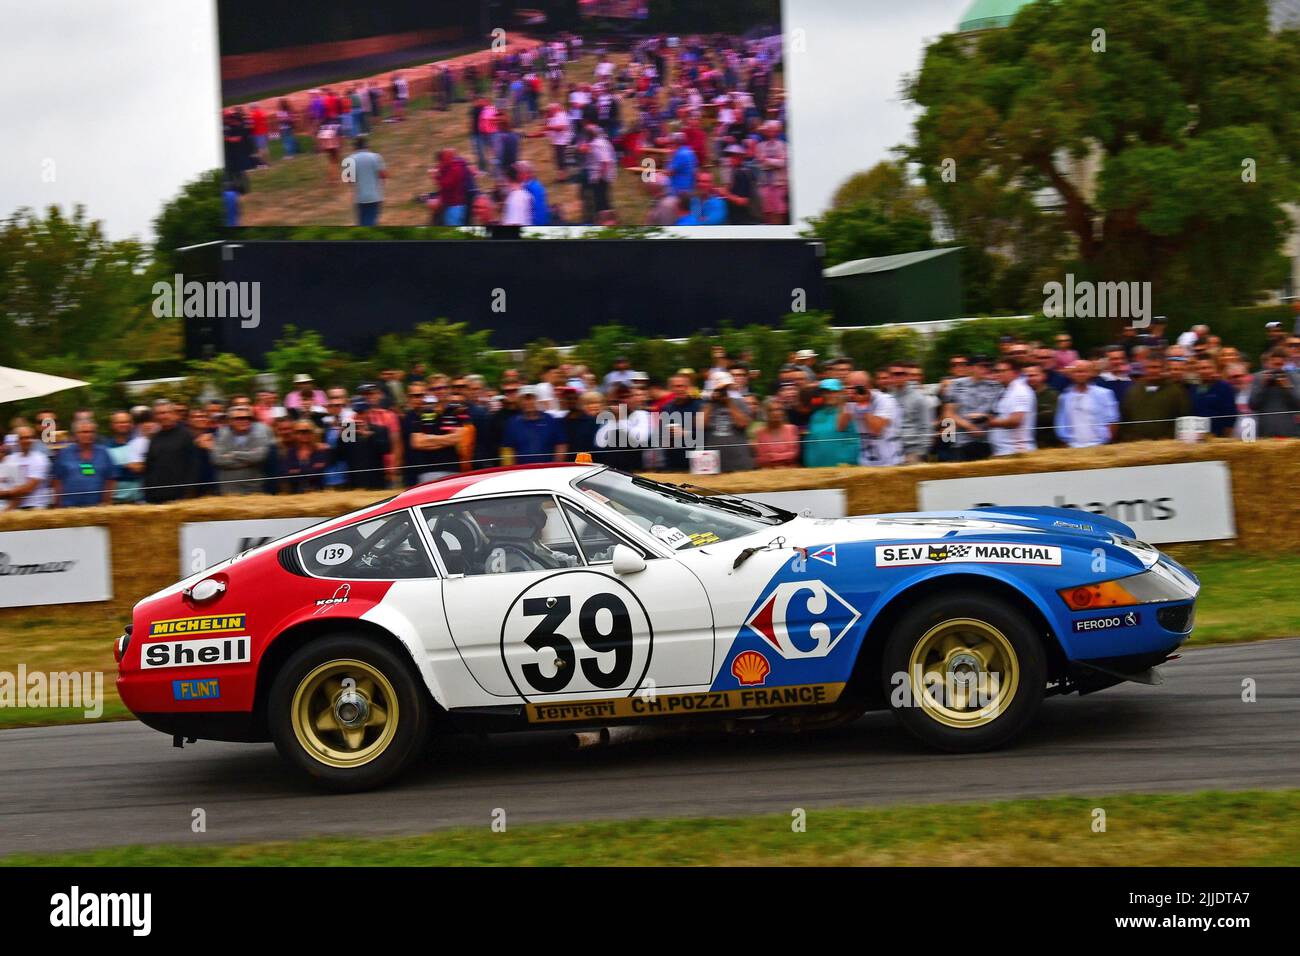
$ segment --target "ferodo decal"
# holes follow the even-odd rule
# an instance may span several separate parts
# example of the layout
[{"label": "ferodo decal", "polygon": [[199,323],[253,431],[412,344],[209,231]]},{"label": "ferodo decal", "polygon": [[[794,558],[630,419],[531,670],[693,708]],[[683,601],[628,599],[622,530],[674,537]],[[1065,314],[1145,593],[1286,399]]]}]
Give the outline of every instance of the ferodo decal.
[{"label": "ferodo decal", "polygon": [[605,691],[625,688],[633,692],[642,682],[649,668],[653,647],[653,627],[645,609],[634,593],[619,581],[599,572],[579,570],[557,573],[532,584],[513,601],[504,618],[501,633],[501,656],[509,679],[521,697],[560,693]]},{"label": "ferodo decal", "polygon": [[1063,563],[1061,547],[1040,545],[945,541],[940,543],[881,546],[875,547],[875,564],[877,568],[954,563],[972,563],[1059,566]]},{"label": "ferodo decal", "polygon": [[1100,617],[1073,620],[1073,628],[1074,633],[1081,633],[1139,626],[1141,622],[1141,614],[1137,610]]},{"label": "ferodo decal", "polygon": [[785,659],[818,658],[827,656],[861,616],[860,612],[821,580],[783,582],[752,612],[745,625]]},{"label": "ferodo decal", "polygon": [[246,629],[246,613],[224,615],[211,615],[151,622],[149,636],[177,635],[242,631]]},{"label": "ferodo decal", "polygon": [[745,688],[734,690],[649,696],[636,696],[607,699],[550,703],[529,703],[525,709],[527,719],[533,723],[555,723],[637,717],[679,716],[741,710],[763,710],[790,707],[808,707],[834,703],[843,691],[844,682],[796,685],[769,688]]},{"label": "ferodo decal", "polygon": [[155,642],[142,645],[141,669],[245,663],[250,661],[250,638],[246,635],[228,637]]}]

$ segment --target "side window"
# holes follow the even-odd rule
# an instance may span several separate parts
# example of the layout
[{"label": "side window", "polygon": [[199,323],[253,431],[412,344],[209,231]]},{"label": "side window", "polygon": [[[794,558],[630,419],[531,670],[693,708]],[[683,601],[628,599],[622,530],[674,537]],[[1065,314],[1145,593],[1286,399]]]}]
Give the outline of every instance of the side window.
[{"label": "side window", "polygon": [[305,569],[315,576],[338,579],[402,579],[434,577],[435,573],[424,546],[417,533],[409,512],[403,511],[371,519],[302,543],[298,546],[299,556]]},{"label": "side window", "polygon": [[579,545],[588,563],[593,564],[606,563],[612,561],[614,547],[621,542],[602,525],[588,517],[578,509],[565,502],[563,508],[577,536]]},{"label": "side window", "polygon": [[582,565],[578,549],[551,495],[525,495],[486,499],[426,507],[422,513],[449,574],[475,575],[560,569]]}]

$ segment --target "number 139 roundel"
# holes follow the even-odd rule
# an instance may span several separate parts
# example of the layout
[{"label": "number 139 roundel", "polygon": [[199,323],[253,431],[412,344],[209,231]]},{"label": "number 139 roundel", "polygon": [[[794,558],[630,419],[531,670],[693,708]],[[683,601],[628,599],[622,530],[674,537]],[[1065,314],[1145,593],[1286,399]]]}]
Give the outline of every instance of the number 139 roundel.
[{"label": "number 139 roundel", "polygon": [[590,463],[496,469],[448,477],[244,553],[140,601],[115,649],[120,697],[144,723],[179,738],[274,742],[288,763],[329,790],[359,790],[383,784],[412,763],[437,733],[600,727],[641,721],[662,726],[830,725],[887,707],[923,744],[965,753],[1003,745],[1027,727],[1046,694],[1087,693],[1130,679],[1147,682],[1193,629],[1196,576],[1104,516],[1060,509],[1016,508],[819,520],[752,500],[646,479]]}]

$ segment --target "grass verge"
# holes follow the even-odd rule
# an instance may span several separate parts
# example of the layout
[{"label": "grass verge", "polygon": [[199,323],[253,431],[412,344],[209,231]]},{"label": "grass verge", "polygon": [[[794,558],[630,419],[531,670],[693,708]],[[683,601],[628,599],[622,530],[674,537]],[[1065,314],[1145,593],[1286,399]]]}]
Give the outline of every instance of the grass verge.
[{"label": "grass verge", "polygon": [[[220,846],[139,846],[55,855],[22,855],[0,858],[4,866],[437,866],[460,865],[527,866],[927,865],[948,866],[1126,865],[1291,866],[1300,864],[1300,790],[1285,790],[1025,800],[974,804],[808,811],[805,832],[794,832],[792,815],[517,826],[497,834],[488,825],[383,839],[325,838],[291,842]],[[1095,832],[1096,810],[1105,810],[1105,832]]]}]

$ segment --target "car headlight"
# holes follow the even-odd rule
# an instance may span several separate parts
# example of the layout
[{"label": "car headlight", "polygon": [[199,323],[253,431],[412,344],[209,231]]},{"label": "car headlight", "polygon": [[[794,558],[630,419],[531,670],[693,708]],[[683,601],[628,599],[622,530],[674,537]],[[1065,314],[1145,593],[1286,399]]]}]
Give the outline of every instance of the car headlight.
[{"label": "car headlight", "polygon": [[1120,579],[1060,589],[1058,593],[1072,611],[1081,611],[1183,600],[1193,596],[1195,592],[1191,592],[1171,575],[1157,573],[1153,568],[1153,570]]}]

